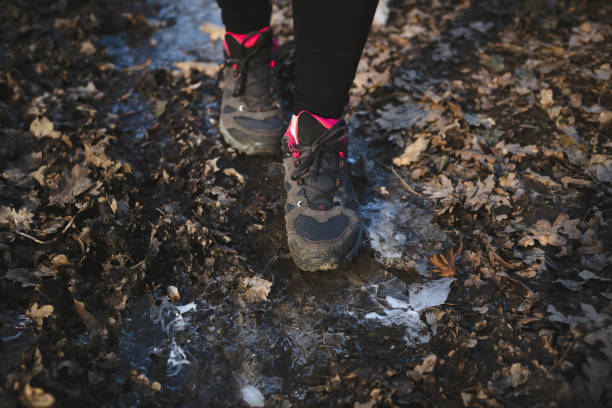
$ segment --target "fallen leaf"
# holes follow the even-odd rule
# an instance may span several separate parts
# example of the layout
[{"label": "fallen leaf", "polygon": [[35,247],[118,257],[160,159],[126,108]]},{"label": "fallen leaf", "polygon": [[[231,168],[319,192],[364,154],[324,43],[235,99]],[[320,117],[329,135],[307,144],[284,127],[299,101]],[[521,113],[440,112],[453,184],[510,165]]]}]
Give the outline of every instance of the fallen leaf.
[{"label": "fallen leaf", "polygon": [[241,184],[244,186],[246,184],[244,176],[243,176],[233,168],[225,168],[224,170],[223,168],[223,173],[228,176],[233,177]]},{"label": "fallen leaf", "polygon": [[499,149],[504,155],[510,154],[517,157],[522,158],[529,155],[530,156],[536,155],[538,152],[538,148],[536,145],[532,145],[522,146],[518,144],[507,144],[502,140],[495,145],[495,149]]},{"label": "fallen leaf", "polygon": [[548,89],[542,89],[540,92],[540,103],[543,107],[547,107],[553,104],[553,94],[552,90]]},{"label": "fallen leaf", "polygon": [[522,367],[521,363],[514,363],[510,368],[510,375],[511,385],[515,388],[527,382],[530,372],[527,367]]},{"label": "fallen leaf", "polygon": [[158,119],[165,113],[167,104],[168,102],[165,100],[157,100],[154,107],[152,112],[154,116]]},{"label": "fallen leaf", "polygon": [[9,225],[10,228],[15,228],[21,231],[27,231],[30,229],[30,225],[33,221],[34,214],[26,208],[22,208],[18,211],[15,211],[15,209],[5,206],[0,206],[0,225],[4,223]]},{"label": "fallen leaf", "polygon": [[591,181],[587,180],[579,179],[567,176],[565,176],[561,178],[561,182],[564,188],[568,188],[570,184],[573,184],[581,186],[588,186],[592,184]]},{"label": "fallen leaf", "polygon": [[60,132],[54,130],[54,125],[46,116],[41,118],[37,118],[32,121],[30,125],[30,131],[36,138],[49,137],[53,139],[58,139],[60,136]]},{"label": "fallen leaf", "polygon": [[209,22],[203,22],[199,27],[201,31],[209,35],[211,41],[215,41],[224,38],[226,31],[224,27],[219,25],[214,24]]},{"label": "fallen leaf", "polygon": [[434,269],[433,272],[445,277],[455,276],[457,274],[455,262],[456,259],[460,254],[462,250],[462,242],[460,242],[460,245],[455,254],[453,247],[448,250],[448,259],[442,254],[435,254],[429,258],[429,261],[438,269]]},{"label": "fallen leaf", "polygon": [[[469,181],[465,183],[466,187],[464,191],[465,203],[466,207],[476,211],[484,205],[489,204],[489,196],[495,187],[495,182],[494,177],[491,173],[484,181],[478,180],[475,185]],[[510,207],[509,203],[503,203]]]},{"label": "fallen leaf", "polygon": [[71,263],[67,258],[68,257],[64,254],[60,254],[55,256],[52,258],[52,264],[51,268],[57,271],[60,267],[64,266],[68,266],[72,264]]},{"label": "fallen leaf", "polygon": [[407,145],[403,153],[399,156],[393,159],[393,163],[397,166],[405,166],[415,161],[417,161],[421,153],[426,150],[429,144],[429,139],[424,135],[420,135],[417,140],[412,143]]},{"label": "fallen leaf", "polygon": [[210,62],[186,61],[182,62],[175,62],[174,65],[179,69],[183,71],[187,71],[192,70],[199,72],[207,76],[211,77],[215,77],[219,71],[220,65],[216,63]]},{"label": "fallen leaf", "polygon": [[524,173],[525,177],[544,185],[553,188],[560,189],[561,185],[548,176],[544,176],[537,173],[530,169],[526,169],[528,170]]},{"label": "fallen leaf", "polygon": [[30,384],[26,383],[22,392],[19,397],[19,401],[27,408],[48,408],[53,406],[55,402],[55,398],[51,394],[46,392],[40,388],[30,386]]},{"label": "fallen leaf", "polygon": [[171,302],[176,302],[180,301],[180,295],[177,287],[175,286],[168,286],[167,289],[167,294]]},{"label": "fallen leaf", "polygon": [[482,126],[488,129],[492,128],[497,123],[493,119],[480,114],[476,114],[464,113],[464,120],[471,126],[477,127]]},{"label": "fallen leaf", "polygon": [[266,280],[258,277],[251,278],[243,278],[243,284],[249,287],[244,294],[245,299],[248,301],[265,301],[271,289],[272,282]]},{"label": "fallen leaf", "polygon": [[142,62],[142,63],[125,68],[123,69],[126,71],[130,72],[139,71],[144,69],[152,63],[154,61],[150,58],[149,58]]},{"label": "fallen leaf", "polygon": [[68,174],[64,174],[60,186],[61,188],[51,193],[49,197],[49,203],[62,206],[67,203],[73,202],[77,196],[85,192],[95,184],[92,180],[88,178],[90,171],[87,167],[84,167],[77,163],[72,169],[72,171]]},{"label": "fallen leaf", "polygon": [[429,373],[433,371],[435,367],[437,361],[437,357],[435,354],[431,354],[427,356],[426,356],[423,362],[419,365],[415,366],[414,370],[417,374],[421,376],[425,373]]},{"label": "fallen leaf", "polygon": [[591,157],[588,166],[588,172],[596,179],[602,182],[612,183],[612,157],[601,154],[596,154]]},{"label": "fallen leaf", "polygon": [[587,270],[583,270],[578,274],[582,279],[587,280],[596,280],[605,281],[603,282],[611,281],[611,279],[607,278],[603,278],[592,272]]},{"label": "fallen leaf", "polygon": [[74,303],[74,307],[77,314],[81,319],[88,329],[90,338],[94,338],[103,335],[105,330],[102,324],[97,320],[93,314],[86,310],[85,303],[77,300],[78,299],[73,299]]},{"label": "fallen leaf", "polygon": [[38,303],[34,303],[31,307],[26,313],[26,316],[29,316],[36,324],[38,328],[41,328],[43,324],[43,320],[51,316],[54,311],[54,307],[51,305],[44,305],[39,308]]}]

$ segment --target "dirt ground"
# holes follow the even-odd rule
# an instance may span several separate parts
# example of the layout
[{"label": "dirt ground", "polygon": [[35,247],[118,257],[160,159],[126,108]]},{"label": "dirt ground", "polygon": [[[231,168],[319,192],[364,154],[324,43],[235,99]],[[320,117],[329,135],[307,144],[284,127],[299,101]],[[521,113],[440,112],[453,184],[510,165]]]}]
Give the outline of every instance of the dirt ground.
[{"label": "dirt ground", "polygon": [[[347,117],[351,120],[352,170],[359,194],[367,237],[356,260],[335,273],[302,273],[291,262],[284,234],[281,158],[257,159],[240,156],[222,141],[217,128],[219,100],[217,73],[221,60],[219,18],[211,0],[194,0],[191,7],[206,7],[202,15],[179,8],[191,2],[109,0],[7,1],[3,2],[0,21],[0,407],[101,406],[259,406],[261,397],[267,406],[612,407],[612,138],[612,4],[608,1],[487,1],[415,0],[391,1],[387,22],[373,27],[351,94]],[[291,109],[294,56],[289,2],[278,0],[271,23],[280,41],[280,70],[287,112]],[[168,299],[168,286],[176,287],[181,299]]]}]

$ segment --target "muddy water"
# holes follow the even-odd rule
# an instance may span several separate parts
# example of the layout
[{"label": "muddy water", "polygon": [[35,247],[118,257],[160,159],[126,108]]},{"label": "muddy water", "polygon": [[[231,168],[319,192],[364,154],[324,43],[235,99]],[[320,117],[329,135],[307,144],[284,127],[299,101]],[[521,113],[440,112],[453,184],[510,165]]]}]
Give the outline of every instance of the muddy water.
[{"label": "muddy water", "polygon": [[[388,152],[367,148],[363,137],[370,130],[353,119],[351,146],[352,165],[366,175],[365,179],[356,179],[359,188],[366,239],[355,262],[333,273],[305,273],[298,270],[286,254],[283,215],[272,211],[263,232],[257,233],[247,244],[247,265],[256,275],[273,283],[267,302],[247,303],[239,292],[228,294],[224,301],[212,304],[205,293],[185,304],[170,304],[162,290],[153,305],[145,301],[130,305],[120,343],[122,363],[118,381],[126,381],[132,369],[162,384],[161,399],[184,406],[224,405],[285,406],[308,404],[308,390],[335,375],[333,366],[339,362],[358,367],[372,359],[377,364],[411,360],[411,347],[429,342],[436,332],[435,320],[428,308],[444,303],[450,290],[451,279],[430,280],[427,273],[427,258],[436,247],[448,239],[436,226],[426,206],[406,192],[383,163],[388,163]],[[172,68],[173,62],[191,59],[216,61],[221,59],[219,44],[211,44],[198,27],[204,20],[219,24],[219,15],[212,1],[155,2],[159,21],[175,20],[176,24],[161,24],[149,41],[130,42],[121,36],[104,39],[119,65],[130,66],[151,58],[151,67]],[[246,176],[250,196],[257,192],[282,201],[282,167],[279,162],[239,158],[235,167]],[[120,406],[138,406],[141,396],[133,391],[122,395]],[[140,124],[123,130],[139,137]]]}]

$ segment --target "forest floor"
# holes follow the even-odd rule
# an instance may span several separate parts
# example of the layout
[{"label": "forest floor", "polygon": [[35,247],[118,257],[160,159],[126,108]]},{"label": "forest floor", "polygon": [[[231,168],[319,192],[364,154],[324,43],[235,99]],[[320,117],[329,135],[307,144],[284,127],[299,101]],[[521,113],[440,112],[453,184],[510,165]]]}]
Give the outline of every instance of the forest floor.
[{"label": "forest floor", "polygon": [[[303,273],[292,264],[286,243],[283,214],[284,196],[280,158],[244,158],[224,143],[217,130],[219,99],[217,72],[222,59],[218,9],[212,0],[7,1],[2,4],[0,51],[0,407],[110,406],[342,406],[537,407],[612,406],[612,36],[611,1],[393,0],[386,24],[374,26],[361,61],[346,116],[351,121],[351,169],[359,194],[366,237],[357,260],[333,273]],[[280,43],[280,70],[287,113],[291,108],[294,56],[289,1],[277,0],[272,23]]]}]

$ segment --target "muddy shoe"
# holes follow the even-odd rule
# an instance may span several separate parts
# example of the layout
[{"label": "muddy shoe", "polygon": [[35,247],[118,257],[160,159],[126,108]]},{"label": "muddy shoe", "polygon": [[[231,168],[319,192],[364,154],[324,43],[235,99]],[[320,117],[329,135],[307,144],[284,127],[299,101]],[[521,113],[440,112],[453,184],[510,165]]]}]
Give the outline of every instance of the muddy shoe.
[{"label": "muddy shoe", "polygon": [[316,117],[307,112],[301,112],[285,134],[282,145],[287,196],[285,215],[289,248],[295,263],[300,269],[310,271],[335,269],[344,261],[352,259],[359,250],[362,234],[362,229],[358,212],[359,206],[350,179],[347,162],[347,129],[344,120],[340,120],[333,125],[323,118]]},{"label": "muddy shoe", "polygon": [[220,131],[225,141],[239,151],[248,155],[271,155],[279,152],[279,144],[285,125],[280,100],[274,56],[276,52],[271,29],[267,29],[245,35],[226,34],[225,40],[226,65],[223,71],[224,82],[220,118]]}]

